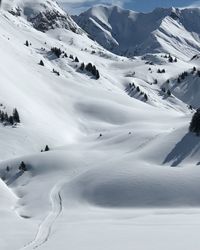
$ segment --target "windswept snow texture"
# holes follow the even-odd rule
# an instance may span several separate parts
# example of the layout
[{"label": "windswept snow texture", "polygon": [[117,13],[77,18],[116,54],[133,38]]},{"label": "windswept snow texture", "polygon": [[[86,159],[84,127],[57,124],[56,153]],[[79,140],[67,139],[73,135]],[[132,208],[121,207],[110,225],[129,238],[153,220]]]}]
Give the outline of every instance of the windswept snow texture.
[{"label": "windswept snow texture", "polygon": [[200,8],[179,9],[171,8],[167,9],[159,8],[150,13],[138,13],[133,11],[121,9],[120,7],[96,6],[78,16],[74,16],[74,20],[96,41],[109,50],[117,54],[131,57],[135,55],[144,55],[145,53],[160,52],[165,52],[177,54],[183,53],[184,55],[188,56],[192,53],[196,53],[200,51],[199,40],[200,28],[199,24],[200,16]]},{"label": "windswept snow texture", "polygon": [[[13,108],[17,108],[21,122],[14,126],[5,126],[0,122],[0,250],[30,250],[34,249],[49,250],[161,250],[199,250],[200,191],[200,138],[187,131],[193,114],[200,105],[200,71],[198,9],[183,10],[167,9],[157,9],[149,14],[141,14],[123,10],[118,8],[96,7],[88,11],[88,16],[93,15],[87,26],[98,32],[100,40],[104,35],[108,44],[102,43],[107,49],[112,44],[114,52],[122,53],[128,44],[131,54],[137,45],[143,55],[130,58],[117,55],[110,52],[89,37],[53,0],[45,1],[27,1],[17,0],[4,3],[0,13],[0,76],[0,110],[11,115]],[[80,69],[82,62],[94,64],[100,75],[99,79],[85,69]],[[42,15],[49,24],[48,29],[42,30],[37,27],[41,25],[41,19],[36,18],[37,14]],[[59,13],[54,20],[46,19],[44,14],[55,10]],[[61,13],[75,29],[67,28],[59,18]],[[23,160],[28,171],[22,171],[19,167]],[[61,55],[57,56],[50,48],[60,49]],[[51,150],[42,152],[47,144]],[[118,37],[123,27],[124,36]],[[129,29],[133,27],[135,31],[133,36]],[[131,36],[125,44],[125,37]],[[124,16],[121,22],[115,21]],[[170,57],[165,51],[171,51]]]}]

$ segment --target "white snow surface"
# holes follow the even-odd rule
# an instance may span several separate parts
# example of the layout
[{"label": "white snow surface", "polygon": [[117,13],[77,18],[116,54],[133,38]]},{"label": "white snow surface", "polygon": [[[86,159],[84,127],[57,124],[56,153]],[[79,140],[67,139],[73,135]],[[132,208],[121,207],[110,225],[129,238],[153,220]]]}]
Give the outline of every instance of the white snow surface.
[{"label": "white snow surface", "polygon": [[[199,250],[200,188],[200,139],[187,131],[194,111],[187,108],[189,104],[196,108],[200,105],[200,95],[198,89],[200,77],[192,71],[193,67],[200,69],[198,56],[191,60],[194,55],[194,43],[189,44],[190,38],[182,25],[169,17],[164,18],[155,34],[160,39],[165,39],[165,46],[174,47],[174,37],[179,37],[181,44],[174,49],[173,58],[177,57],[177,62],[170,63],[163,52],[157,53],[154,50],[150,53],[130,59],[112,54],[91,39],[85,33],[77,34],[64,28],[50,29],[44,33],[37,30],[27,21],[25,16],[14,16],[5,9],[0,11],[0,77],[0,108],[11,114],[14,107],[19,111],[21,123],[14,127],[0,125],[0,222],[0,250],[29,250],[33,249],[50,250],[106,250],[148,250],[180,250]],[[100,73],[100,79],[96,80],[89,74],[78,70],[82,62],[95,64]],[[67,53],[68,57],[56,58],[51,51],[51,47],[58,47]],[[175,36],[168,41],[168,23],[173,24]],[[177,77],[186,70],[188,75],[177,87]],[[24,172],[18,168],[22,160],[26,163],[28,171]],[[105,15],[100,15],[101,22],[107,25],[107,13],[105,8]],[[172,91],[171,97],[161,91],[163,87]],[[144,95],[136,91],[136,87],[148,95],[148,101],[144,100]],[[79,57],[79,63],[69,58],[70,54]],[[140,14],[131,12],[130,19],[136,18]],[[48,144],[51,151],[40,152]],[[135,84],[135,90],[129,87],[130,82]],[[158,69],[165,69],[165,73],[157,73]],[[53,69],[59,71],[60,76],[53,73]],[[44,63],[44,67],[38,65],[41,59]],[[24,46],[27,39],[31,46]],[[49,1],[53,6],[55,1]],[[165,33],[160,31],[165,28]]]}]

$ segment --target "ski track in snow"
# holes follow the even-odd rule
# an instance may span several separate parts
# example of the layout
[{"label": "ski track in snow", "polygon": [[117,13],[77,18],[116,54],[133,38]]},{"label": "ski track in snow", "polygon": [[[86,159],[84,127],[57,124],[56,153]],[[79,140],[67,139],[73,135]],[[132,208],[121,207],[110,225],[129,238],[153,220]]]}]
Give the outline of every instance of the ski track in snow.
[{"label": "ski track in snow", "polygon": [[35,239],[27,245],[22,248],[21,249],[21,250],[25,250],[36,249],[38,248],[46,242],[47,242],[51,233],[52,227],[56,220],[58,218],[62,211],[62,198],[60,193],[62,187],[65,182],[60,182],[54,186],[52,190],[50,195],[51,205],[52,208],[50,212],[44,220],[43,220],[38,229]]}]

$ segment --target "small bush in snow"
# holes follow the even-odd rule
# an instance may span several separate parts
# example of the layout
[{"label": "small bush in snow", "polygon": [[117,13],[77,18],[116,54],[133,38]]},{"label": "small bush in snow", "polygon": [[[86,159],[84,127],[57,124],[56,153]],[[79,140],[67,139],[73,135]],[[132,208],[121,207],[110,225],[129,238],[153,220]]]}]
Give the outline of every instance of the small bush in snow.
[{"label": "small bush in snow", "polygon": [[40,66],[44,66],[44,63],[41,59],[39,63]]},{"label": "small bush in snow", "polygon": [[53,73],[59,76],[60,76],[60,73],[54,69],[53,68]]},{"label": "small bush in snow", "polygon": [[28,39],[27,41],[26,39],[25,46],[27,46],[28,48],[29,44]]}]

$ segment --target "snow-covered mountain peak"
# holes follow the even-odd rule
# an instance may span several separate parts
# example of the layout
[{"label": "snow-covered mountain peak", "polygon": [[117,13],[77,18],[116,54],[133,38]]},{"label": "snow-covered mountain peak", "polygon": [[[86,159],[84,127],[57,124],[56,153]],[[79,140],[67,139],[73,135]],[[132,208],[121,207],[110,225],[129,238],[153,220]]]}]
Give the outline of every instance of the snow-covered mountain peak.
[{"label": "snow-covered mountain peak", "polygon": [[[83,13],[79,17],[75,16],[74,20],[94,39],[109,50],[117,54],[129,56],[138,55],[143,55],[148,52],[149,53],[162,52],[173,53],[170,49],[182,51],[183,56],[188,55],[188,50],[190,50],[193,55],[200,51],[199,41],[200,27],[200,8],[189,8],[181,9],[172,7],[170,8],[157,8],[149,13],[139,13],[129,10],[125,10],[115,6],[110,7],[106,6],[96,6]],[[164,31],[162,25],[167,20],[168,24],[168,32]],[[155,36],[158,32],[160,33],[159,37]],[[184,29],[184,39],[182,32]],[[183,39],[179,39],[181,35]],[[170,40],[172,36],[174,39]]]},{"label": "snow-covered mountain peak", "polygon": [[32,23],[35,28],[39,30],[44,32],[50,29],[57,28],[65,28],[69,30],[71,30],[78,33],[81,30],[77,25],[65,11],[58,5],[57,1],[53,0],[9,0],[5,2],[3,2],[3,9],[10,12],[12,14],[16,16],[21,16],[25,18],[30,22]]}]

